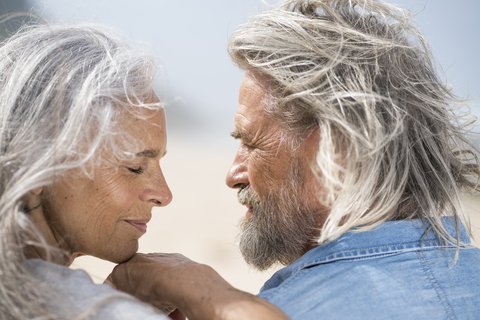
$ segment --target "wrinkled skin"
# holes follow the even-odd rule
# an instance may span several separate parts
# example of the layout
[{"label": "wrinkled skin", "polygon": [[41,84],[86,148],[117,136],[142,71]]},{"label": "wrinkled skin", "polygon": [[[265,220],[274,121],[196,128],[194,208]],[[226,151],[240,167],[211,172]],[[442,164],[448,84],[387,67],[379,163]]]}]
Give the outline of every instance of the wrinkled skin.
[{"label": "wrinkled skin", "polygon": [[[51,245],[61,247],[70,255],[67,261],[58,263],[69,265],[78,255],[90,255],[113,262],[120,263],[130,258],[138,250],[138,239],[145,234],[148,222],[151,218],[153,207],[160,207],[168,205],[172,199],[172,195],[164,177],[159,160],[165,155],[167,141],[165,115],[163,108],[158,110],[145,110],[143,115],[146,119],[139,119],[127,114],[120,125],[133,142],[132,150],[128,149],[134,156],[133,158],[119,159],[112,157],[110,153],[103,150],[100,157],[103,161],[92,169],[92,177],[87,176],[79,169],[72,169],[64,174],[52,185],[32,190],[29,195],[30,216],[44,237]],[[31,250],[30,256],[35,257],[35,250]],[[155,96],[155,102],[159,101]]]},{"label": "wrinkled skin", "polygon": [[317,245],[318,231],[323,224],[326,216],[325,210],[318,199],[321,188],[312,170],[318,148],[319,138],[318,130],[313,129],[305,133],[297,147],[295,147],[285,141],[292,139],[280,123],[265,111],[268,100],[268,79],[252,71],[247,71],[239,91],[239,103],[234,120],[235,129],[232,136],[241,142],[232,165],[226,177],[226,183],[230,188],[239,189],[239,200],[248,210],[241,222],[240,247],[245,260],[254,267],[262,271],[277,262],[287,265],[293,262]]}]

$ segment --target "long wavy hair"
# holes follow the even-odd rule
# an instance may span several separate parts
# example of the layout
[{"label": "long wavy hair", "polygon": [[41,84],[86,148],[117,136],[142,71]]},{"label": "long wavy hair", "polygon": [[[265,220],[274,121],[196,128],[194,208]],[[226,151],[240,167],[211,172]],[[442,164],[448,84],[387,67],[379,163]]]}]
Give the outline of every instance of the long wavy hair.
[{"label": "long wavy hair", "polygon": [[47,244],[30,220],[26,203],[26,194],[31,190],[51,184],[70,169],[81,168],[86,175],[92,174],[92,168],[100,164],[99,150],[106,148],[115,155],[123,156],[123,147],[119,147],[118,141],[122,141],[122,131],[118,127],[119,120],[127,114],[140,115],[142,108],[156,109],[161,107],[158,103],[144,104],[152,94],[158,67],[154,57],[142,49],[133,46],[125,39],[114,31],[97,25],[87,24],[72,25],[39,25],[26,27],[2,43],[0,49],[0,319],[56,319],[56,315],[49,313],[45,306],[46,292],[38,290],[38,284],[29,274],[24,265],[26,258],[24,251],[25,246],[34,246],[46,252],[47,259],[52,260],[63,253]]},{"label": "long wavy hair", "polygon": [[[442,217],[447,215],[462,219],[469,231],[468,219],[462,206],[460,191],[478,191],[480,175],[477,144],[471,139],[474,134],[471,129],[475,121],[462,111],[465,101],[457,98],[439,76],[426,40],[412,23],[412,13],[383,2],[371,0],[288,0],[256,15],[234,32],[228,46],[229,54],[236,65],[245,70],[250,70],[267,77],[271,96],[266,101],[266,112],[283,125],[286,135],[297,146],[306,134],[318,128],[320,139],[314,171],[323,190],[318,198],[329,211],[328,217],[322,228],[318,243],[334,239],[355,226],[357,231],[368,230],[385,221],[402,219],[425,218],[425,227],[433,230],[441,243],[454,243],[459,248],[462,244],[459,238],[450,236],[442,223]],[[453,219],[456,228],[458,219]]]}]

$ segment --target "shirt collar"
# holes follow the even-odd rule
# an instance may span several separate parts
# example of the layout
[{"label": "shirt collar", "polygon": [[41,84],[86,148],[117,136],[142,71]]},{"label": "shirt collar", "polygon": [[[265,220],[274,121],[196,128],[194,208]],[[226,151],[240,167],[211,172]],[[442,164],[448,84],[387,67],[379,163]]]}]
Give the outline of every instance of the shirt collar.
[{"label": "shirt collar", "polygon": [[[425,232],[430,226],[428,221],[420,219],[414,219],[410,220],[402,220],[385,222],[368,231],[356,232],[354,228],[337,238],[312,249],[292,264],[276,272],[272,278],[266,282],[261,291],[265,290],[281,282],[297,271],[315,265],[332,262],[340,260],[356,258],[368,258],[369,256],[394,254],[406,251],[419,250],[419,248],[438,247],[455,247],[455,244],[450,243],[442,245],[436,238],[433,231]],[[449,234],[456,240],[455,226],[453,217],[443,217],[441,221]],[[460,233],[460,241],[464,244],[469,244],[470,240],[464,227],[461,222],[457,220]]]}]

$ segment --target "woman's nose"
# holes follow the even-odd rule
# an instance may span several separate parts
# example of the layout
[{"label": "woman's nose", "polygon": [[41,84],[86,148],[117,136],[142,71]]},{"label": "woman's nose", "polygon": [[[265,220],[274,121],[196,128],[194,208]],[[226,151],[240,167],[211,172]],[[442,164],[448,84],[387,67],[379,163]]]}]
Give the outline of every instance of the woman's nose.
[{"label": "woman's nose", "polygon": [[150,177],[151,181],[148,187],[143,190],[140,196],[141,200],[150,204],[156,206],[162,207],[167,205],[171,202],[173,197],[171,191],[168,186],[164,176],[160,170],[160,174]]},{"label": "woman's nose", "polygon": [[226,177],[226,183],[228,187],[236,189],[245,186],[249,184],[248,173],[248,163],[249,157],[248,152],[243,150],[239,149],[236,155],[233,163]]}]

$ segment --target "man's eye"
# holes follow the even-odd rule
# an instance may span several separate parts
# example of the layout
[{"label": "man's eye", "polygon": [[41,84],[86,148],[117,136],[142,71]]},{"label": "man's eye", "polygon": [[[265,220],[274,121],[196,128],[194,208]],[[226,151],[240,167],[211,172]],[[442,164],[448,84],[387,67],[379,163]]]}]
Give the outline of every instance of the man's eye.
[{"label": "man's eye", "polygon": [[135,168],[131,168],[129,167],[128,169],[129,171],[134,173],[137,174],[142,174],[143,172],[143,168],[141,167]]},{"label": "man's eye", "polygon": [[243,143],[242,146],[248,150],[250,150],[254,149],[254,146],[247,144]]}]

